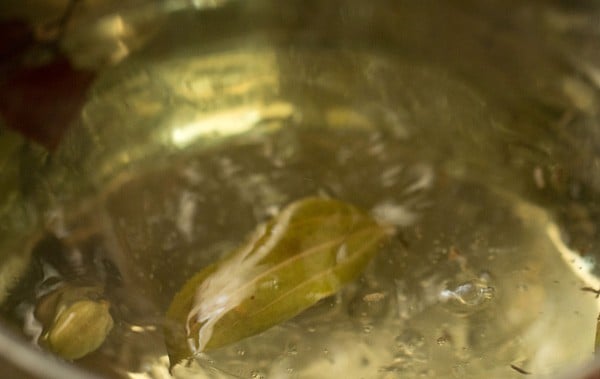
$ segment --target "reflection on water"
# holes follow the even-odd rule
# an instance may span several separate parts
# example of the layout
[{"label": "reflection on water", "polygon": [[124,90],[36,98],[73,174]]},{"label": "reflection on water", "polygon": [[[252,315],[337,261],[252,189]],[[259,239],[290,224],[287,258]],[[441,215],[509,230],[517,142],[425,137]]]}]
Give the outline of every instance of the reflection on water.
[{"label": "reflection on water", "polygon": [[[100,285],[116,323],[102,347],[76,364],[117,377],[170,378],[162,333],[162,317],[173,296],[188,278],[244,241],[249,232],[293,201],[306,196],[330,196],[366,209],[378,219],[397,226],[400,232],[389,246],[377,256],[359,280],[295,318],[261,334],[198,357],[188,365],[173,368],[174,377],[313,378],[518,378],[522,370],[544,379],[591,357],[598,302],[584,287],[599,287],[592,256],[596,233],[594,194],[598,185],[594,158],[598,102],[594,51],[588,48],[580,60],[570,59],[572,44],[588,20],[577,11],[533,2],[520,6],[461,2],[435,10],[408,3],[389,7],[383,13],[374,5],[342,6],[329,21],[298,16],[291,25],[302,30],[296,40],[282,32],[267,44],[260,34],[211,46],[168,50],[166,55],[150,45],[145,52],[104,73],[94,87],[79,124],[48,167],[48,229],[62,244],[58,251],[37,249],[26,280],[4,307],[5,315],[21,327],[48,281],[48,266],[54,281]],[[316,25],[326,31],[341,30],[352,21],[356,28],[332,35],[343,47],[336,50],[319,40],[317,31],[297,26]],[[546,62],[550,48],[541,31],[556,37],[556,48],[566,59]],[[393,45],[368,33],[369,17],[375,17]],[[425,35],[445,39],[431,51],[412,41]],[[179,36],[183,46],[191,42],[167,23],[161,33]],[[198,33],[199,24],[181,15],[173,18]],[[406,34],[384,27],[393,20]],[[506,7],[519,9],[508,16],[497,11]]]}]

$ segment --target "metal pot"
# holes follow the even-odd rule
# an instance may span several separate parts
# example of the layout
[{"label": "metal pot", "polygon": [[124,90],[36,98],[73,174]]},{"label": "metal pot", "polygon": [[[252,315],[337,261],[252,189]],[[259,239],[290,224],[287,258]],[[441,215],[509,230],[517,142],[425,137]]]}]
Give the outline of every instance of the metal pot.
[{"label": "metal pot", "polygon": [[[13,32],[0,49],[4,61],[0,67],[0,113],[4,121],[0,130],[0,219],[0,300],[6,301],[28,271],[42,235],[50,234],[76,246],[80,238],[103,230],[115,214],[89,211],[143,174],[201,152],[206,160],[219,155],[240,138],[255,141],[289,123],[324,124],[333,129],[341,125],[360,130],[381,123],[432,156],[452,178],[473,175],[479,182],[502,188],[548,211],[556,221],[565,245],[587,261],[598,259],[600,168],[597,155],[600,144],[600,4],[584,1],[479,1],[434,2],[388,1],[292,1],[281,4],[271,1],[139,1],[126,5],[116,1],[40,1],[1,5],[7,29]],[[32,346],[8,318],[0,326],[0,356],[13,377],[85,378],[97,375],[58,360]],[[150,256],[132,261],[119,235],[102,243],[124,279],[140,283],[140,272],[167,278],[173,267],[160,267],[163,258]],[[150,299],[162,284],[144,284],[142,294]],[[239,202],[241,211],[260,219],[266,215]],[[419,132],[393,126],[404,122],[419,125]],[[268,208],[270,199],[254,198],[250,201]],[[195,246],[192,242],[178,253],[181,259]],[[592,284],[599,270],[593,267],[587,275]],[[241,221],[232,224],[243,231],[248,226]],[[173,292],[183,277],[165,290]],[[187,225],[178,225],[185,238]]]}]

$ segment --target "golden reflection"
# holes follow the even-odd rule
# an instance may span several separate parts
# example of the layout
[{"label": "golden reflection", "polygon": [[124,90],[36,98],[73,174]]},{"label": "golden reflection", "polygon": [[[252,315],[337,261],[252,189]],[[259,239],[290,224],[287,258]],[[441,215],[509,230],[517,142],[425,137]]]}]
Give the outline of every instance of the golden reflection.
[{"label": "golden reflection", "polygon": [[262,121],[275,118],[283,119],[291,116],[293,112],[293,107],[290,103],[280,102],[268,105],[260,104],[249,105],[210,114],[199,114],[197,119],[193,121],[173,129],[171,133],[172,143],[177,147],[182,148],[192,144],[200,138],[221,137],[226,137],[241,134],[251,130]]}]

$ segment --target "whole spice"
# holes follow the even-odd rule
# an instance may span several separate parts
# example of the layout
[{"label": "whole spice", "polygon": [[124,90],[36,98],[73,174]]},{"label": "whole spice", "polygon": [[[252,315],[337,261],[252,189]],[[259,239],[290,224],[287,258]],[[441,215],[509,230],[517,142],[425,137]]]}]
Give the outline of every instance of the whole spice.
[{"label": "whole spice", "polygon": [[313,197],[297,201],[289,205],[267,224],[260,226],[249,240],[222,260],[210,265],[190,279],[173,299],[166,316],[166,330],[167,346],[172,365],[197,353],[220,347],[261,332],[296,315],[321,300],[339,291],[343,286],[356,279],[389,236],[389,230],[379,224],[366,213],[349,204],[331,199]]}]

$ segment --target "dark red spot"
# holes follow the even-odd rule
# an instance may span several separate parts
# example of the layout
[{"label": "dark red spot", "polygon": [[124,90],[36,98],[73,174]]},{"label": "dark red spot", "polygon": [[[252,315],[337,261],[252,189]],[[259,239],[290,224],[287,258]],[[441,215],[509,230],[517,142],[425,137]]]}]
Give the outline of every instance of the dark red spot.
[{"label": "dark red spot", "polygon": [[33,35],[26,24],[18,21],[0,23],[0,77],[0,116],[7,126],[49,149],[55,149],[67,128],[78,116],[85,99],[85,94],[95,76],[94,72],[75,69],[64,55],[57,51],[52,59],[38,66],[27,66],[25,57],[31,49],[38,48],[43,45],[34,40]]}]

